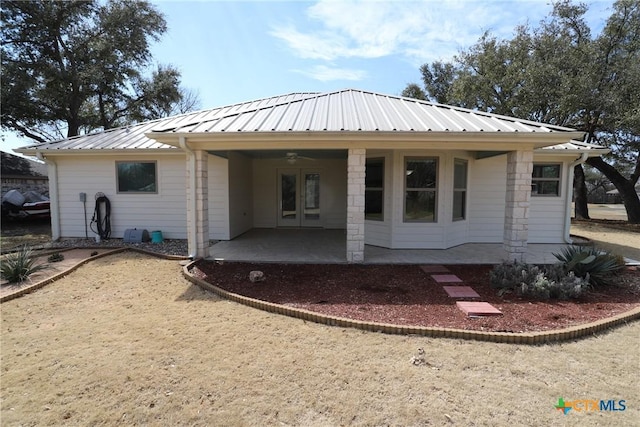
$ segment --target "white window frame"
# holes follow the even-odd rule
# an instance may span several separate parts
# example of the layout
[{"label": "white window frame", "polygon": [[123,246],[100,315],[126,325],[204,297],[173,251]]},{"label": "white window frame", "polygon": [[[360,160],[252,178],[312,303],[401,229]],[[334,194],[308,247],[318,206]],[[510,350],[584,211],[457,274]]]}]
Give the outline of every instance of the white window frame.
[{"label": "white window frame", "polygon": [[[365,159],[365,174],[366,172],[366,163],[370,161],[380,161],[382,165],[382,187],[366,187],[366,177],[365,180],[365,220],[374,221],[384,221],[384,217],[385,205],[384,201],[385,193],[384,189],[385,179],[385,157],[373,157]],[[367,217],[366,208],[366,195],[367,191],[371,192],[372,191],[380,193],[381,203],[381,210],[380,217]]]},{"label": "white window frame", "polygon": [[[562,163],[558,162],[534,162],[533,167],[531,185],[531,197],[561,197],[562,189]],[[557,194],[544,194],[534,193],[534,188],[535,182],[557,182],[557,187],[558,189]],[[536,167],[544,167],[546,166],[556,166],[558,169],[558,177],[534,177],[534,174]]]},{"label": "white window frame", "polygon": [[[428,157],[404,157],[403,178],[403,185],[404,189],[403,196],[403,221],[407,223],[438,223],[438,196],[439,174],[439,158],[427,156]],[[435,184],[433,188],[407,188],[407,183],[406,174],[408,162],[415,162],[418,161],[435,161]],[[407,200],[407,192],[434,192],[434,207],[433,220],[415,219],[408,219],[406,210]]]},{"label": "white window frame", "polygon": [[[116,182],[116,190],[117,194],[158,194],[158,176],[159,174],[157,160],[123,160],[115,162]],[[119,165],[124,164],[135,164],[133,163],[142,164],[154,164],[154,191],[129,191],[125,190],[123,192],[120,188]]]},{"label": "white window frame", "polygon": [[[463,221],[467,219],[467,202],[468,180],[468,173],[469,169],[467,160],[455,158],[454,160],[453,183],[452,215],[452,221]],[[457,165],[463,165],[465,174],[464,187],[455,187],[455,177],[456,169],[455,171]],[[454,204],[455,198],[456,193],[463,193],[462,216],[457,218],[455,215]]]}]

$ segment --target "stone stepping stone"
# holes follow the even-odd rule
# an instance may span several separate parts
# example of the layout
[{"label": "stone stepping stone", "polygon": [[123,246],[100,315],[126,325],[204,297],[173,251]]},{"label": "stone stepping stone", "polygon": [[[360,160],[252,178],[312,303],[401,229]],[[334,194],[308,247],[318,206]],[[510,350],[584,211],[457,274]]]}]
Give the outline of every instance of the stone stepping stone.
[{"label": "stone stepping stone", "polygon": [[481,296],[474,290],[468,286],[443,286],[444,289],[448,296],[452,298],[478,298]]},{"label": "stone stepping stone", "polygon": [[490,304],[486,302],[479,302],[457,301],[456,303],[457,307],[463,311],[469,316],[493,316],[502,315],[502,312]]},{"label": "stone stepping stone", "polygon": [[420,268],[422,271],[428,274],[435,273],[449,273],[450,271],[448,268],[442,265],[421,265]]},{"label": "stone stepping stone", "polygon": [[432,274],[431,276],[433,280],[434,280],[438,283],[462,283],[461,279],[455,275],[451,274]]}]

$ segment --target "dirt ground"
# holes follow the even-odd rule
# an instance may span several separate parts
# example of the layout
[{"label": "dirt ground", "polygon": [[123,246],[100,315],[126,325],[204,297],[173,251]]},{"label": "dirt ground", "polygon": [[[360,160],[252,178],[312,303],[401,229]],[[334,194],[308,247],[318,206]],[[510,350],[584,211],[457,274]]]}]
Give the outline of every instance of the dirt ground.
[{"label": "dirt ground", "polygon": [[[223,300],[187,282],[180,274],[178,263],[130,253],[97,259],[43,289],[1,305],[0,366],[0,422],[1,426],[70,425],[279,425],[283,426],[392,425],[601,425],[634,426],[640,418],[636,377],[640,359],[640,321],[590,338],[556,345],[526,346],[379,334],[316,324],[264,312]],[[638,235],[592,224],[575,224],[571,232],[582,235],[590,231],[599,243],[615,245],[625,256],[640,259]],[[572,411],[565,415],[554,408],[561,396],[566,401],[581,399],[626,401],[626,411]],[[424,363],[414,364],[420,348],[424,349]]]},{"label": "dirt ground", "polygon": [[[2,425],[282,425],[286,426],[391,425],[637,425],[640,409],[637,405],[640,321],[587,339],[557,345],[527,346],[388,335],[327,326],[263,312],[218,298],[181,278],[177,261],[161,260],[138,254],[125,253],[94,260],[68,276],[32,294],[2,304],[0,412]],[[554,408],[561,396],[566,401],[582,399],[627,401],[625,412],[571,412],[566,415]],[[419,348],[424,349],[424,364],[413,364]]]}]

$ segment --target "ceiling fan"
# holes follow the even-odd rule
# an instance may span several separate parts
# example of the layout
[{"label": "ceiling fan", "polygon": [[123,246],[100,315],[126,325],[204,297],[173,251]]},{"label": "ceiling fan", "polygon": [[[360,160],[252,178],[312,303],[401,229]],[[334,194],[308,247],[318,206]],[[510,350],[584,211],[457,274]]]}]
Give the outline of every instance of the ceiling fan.
[{"label": "ceiling fan", "polygon": [[301,156],[294,152],[288,152],[283,159],[285,159],[288,163],[292,165],[296,163],[298,159],[299,160],[308,160],[315,161],[315,159],[309,157]]}]

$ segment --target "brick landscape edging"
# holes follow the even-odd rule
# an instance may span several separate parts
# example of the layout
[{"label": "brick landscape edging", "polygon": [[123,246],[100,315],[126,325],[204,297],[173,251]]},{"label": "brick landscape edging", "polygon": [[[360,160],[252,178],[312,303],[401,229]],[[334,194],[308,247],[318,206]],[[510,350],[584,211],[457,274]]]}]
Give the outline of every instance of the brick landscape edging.
[{"label": "brick landscape edging", "polygon": [[166,255],[138,248],[128,247],[123,247],[114,249],[105,247],[96,246],[94,247],[71,247],[40,254],[37,256],[45,256],[50,253],[59,252],[64,252],[76,249],[92,249],[103,250],[108,249],[107,251],[84,259],[69,268],[50,277],[34,284],[20,289],[12,293],[0,297],[0,303],[6,302],[32,292],[45,286],[61,278],[85,264],[93,260],[97,259],[118,253],[127,251],[131,251],[141,253],[159,258],[171,260],[185,260],[190,258],[171,255]]},{"label": "brick landscape edging", "polygon": [[349,327],[367,331],[401,335],[416,335],[437,338],[447,338],[515,344],[540,344],[572,340],[589,336],[601,331],[605,330],[640,319],[640,306],[615,316],[589,323],[558,330],[522,333],[490,332],[444,328],[399,325],[362,321],[323,314],[273,303],[248,297],[227,291],[194,276],[190,271],[197,259],[182,268],[183,276],[189,281],[226,299],[258,309],[273,313],[332,326]]},{"label": "brick landscape edging", "polygon": [[[586,324],[553,331],[522,333],[488,332],[456,329],[398,325],[363,321],[327,315],[268,302],[229,292],[194,276],[190,272],[190,268],[198,260],[194,260],[182,268],[183,276],[191,282],[224,298],[238,303],[269,312],[331,326],[349,327],[372,332],[378,332],[390,334],[411,335],[495,342],[499,343],[522,344],[539,344],[566,341],[589,336],[601,331],[605,330],[640,319],[640,306],[621,314]],[[73,266],[53,276],[0,298],[1,303],[17,298],[41,288],[61,278],[92,260],[127,251],[131,251],[169,260],[187,260],[189,257],[166,255],[138,248],[124,247],[109,250],[100,254],[82,260]],[[68,248],[59,252],[75,249],[105,249],[103,246],[92,248]]]}]

